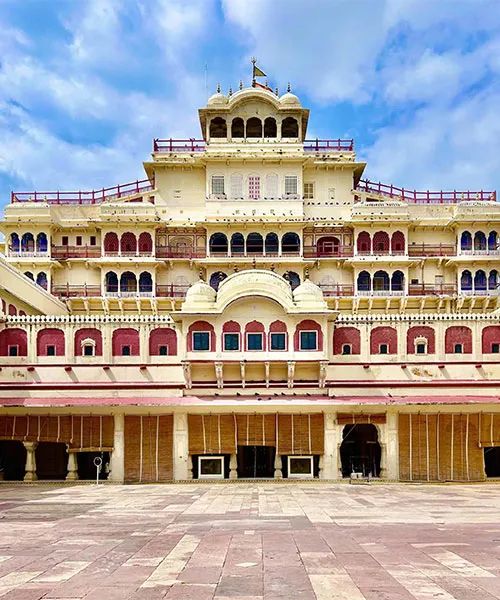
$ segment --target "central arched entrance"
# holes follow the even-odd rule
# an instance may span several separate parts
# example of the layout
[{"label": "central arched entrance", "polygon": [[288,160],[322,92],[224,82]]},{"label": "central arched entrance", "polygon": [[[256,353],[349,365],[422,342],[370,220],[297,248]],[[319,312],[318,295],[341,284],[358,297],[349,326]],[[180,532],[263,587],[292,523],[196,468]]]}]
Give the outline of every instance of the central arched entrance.
[{"label": "central arched entrance", "polygon": [[378,477],[380,473],[380,469],[381,449],[378,440],[378,431],[374,424],[346,424],[343,430],[342,438],[343,440],[340,449],[342,472],[342,477],[349,477],[353,472],[362,473],[365,477],[370,474],[374,477]]}]

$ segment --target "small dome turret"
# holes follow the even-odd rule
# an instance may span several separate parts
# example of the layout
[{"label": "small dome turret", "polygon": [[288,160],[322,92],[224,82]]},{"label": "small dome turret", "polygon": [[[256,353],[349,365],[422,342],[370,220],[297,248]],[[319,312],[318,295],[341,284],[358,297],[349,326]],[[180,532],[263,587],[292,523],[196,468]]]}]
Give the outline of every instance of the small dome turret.
[{"label": "small dome turret", "polygon": [[323,296],[323,293],[320,287],[306,278],[293,292],[293,298],[298,307],[303,308],[318,309],[322,309],[326,308],[326,303]]},{"label": "small dome turret", "polygon": [[216,298],[216,291],[202,279],[191,286],[187,291],[185,301],[182,308],[187,310],[197,308],[197,309],[206,308],[211,308],[215,302]]},{"label": "small dome turret", "polygon": [[225,95],[220,92],[217,92],[209,98],[207,102],[207,106],[213,107],[220,106],[224,106],[224,105],[228,104],[229,100]]}]

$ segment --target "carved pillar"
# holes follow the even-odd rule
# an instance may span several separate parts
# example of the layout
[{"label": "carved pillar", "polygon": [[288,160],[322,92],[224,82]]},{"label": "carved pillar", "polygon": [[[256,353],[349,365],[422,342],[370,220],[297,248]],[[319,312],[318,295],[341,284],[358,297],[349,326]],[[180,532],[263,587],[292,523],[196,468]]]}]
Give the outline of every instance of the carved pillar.
[{"label": "carved pillar", "polygon": [[321,362],[320,360],[319,373],[319,387],[321,388],[325,388],[326,382],[327,370],[328,364],[328,360],[322,360]]},{"label": "carved pillar", "polygon": [[223,370],[223,362],[221,361],[216,361],[215,363],[214,361],[215,370],[217,385],[218,389],[222,389],[224,387]]},{"label": "carved pillar", "polygon": [[183,480],[192,479],[192,463],[189,454],[188,422],[187,413],[174,413],[173,418],[173,446],[174,450],[173,465],[173,476],[174,480]]},{"label": "carved pillar", "polygon": [[36,464],[35,451],[38,444],[35,442],[22,442],[27,452],[26,458],[25,469],[26,472],[24,477],[24,481],[36,481],[38,478],[36,472]]},{"label": "carved pillar", "polygon": [[295,361],[289,359],[288,364],[288,388],[293,388],[294,383],[295,365]]},{"label": "carved pillar", "polygon": [[385,478],[392,480],[399,480],[399,453],[398,430],[398,412],[387,411],[386,436],[386,451]]},{"label": "carved pillar", "polygon": [[266,384],[266,388],[269,388],[270,384],[270,363],[271,362],[267,361],[265,363],[265,374]]},{"label": "carved pillar", "polygon": [[237,474],[237,455],[235,454],[231,454],[230,459],[230,468],[229,479],[237,479],[238,475]]},{"label": "carved pillar", "polygon": [[246,362],[244,361],[240,361],[241,382],[242,388],[245,388],[246,383],[245,382]]},{"label": "carved pillar", "polygon": [[192,385],[191,374],[191,365],[189,361],[182,361],[183,372],[184,374],[185,384],[187,389],[191,389]]},{"label": "carved pillar", "polygon": [[339,442],[338,437],[338,427],[336,423],[337,412],[329,412],[324,414],[324,452],[321,470],[320,473],[320,478],[325,479],[336,479],[339,477],[338,466],[338,446]]},{"label": "carved pillar", "polygon": [[68,454],[67,472],[66,480],[73,481],[79,479],[77,461],[77,457],[75,452],[69,452],[69,447],[67,444]]},{"label": "carved pillar", "polygon": [[274,472],[274,478],[277,479],[281,479],[283,478],[282,467],[282,458],[280,454],[276,453],[275,457]]},{"label": "carved pillar", "polygon": [[124,482],[124,414],[114,414],[114,436],[113,449],[110,460],[110,471],[108,479],[114,482]]}]

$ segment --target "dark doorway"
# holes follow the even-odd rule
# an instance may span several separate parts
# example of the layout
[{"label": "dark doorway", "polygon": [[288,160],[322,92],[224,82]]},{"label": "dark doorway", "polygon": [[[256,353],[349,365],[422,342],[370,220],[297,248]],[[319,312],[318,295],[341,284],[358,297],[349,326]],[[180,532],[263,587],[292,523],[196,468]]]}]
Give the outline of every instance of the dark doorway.
[{"label": "dark doorway", "polygon": [[485,469],[486,477],[490,478],[500,478],[500,447],[485,447],[484,450],[484,455]]},{"label": "dark doorway", "polygon": [[0,441],[0,473],[3,473],[3,479],[6,481],[22,481],[25,475],[26,449],[21,441],[8,440],[4,441]]},{"label": "dark doorway", "polygon": [[78,476],[80,480],[95,480],[97,472],[96,466],[94,464],[94,459],[99,456],[102,460],[102,467],[99,476],[99,480],[104,480],[108,479],[109,472],[110,452],[78,452],[77,456]]},{"label": "dark doorway", "polygon": [[354,424],[350,425],[346,425],[343,430],[343,441],[340,450],[343,477],[349,477],[352,472],[362,473],[367,477],[370,473],[374,477],[378,477],[380,473],[380,463],[381,451],[376,427],[372,424]]},{"label": "dark doorway", "polygon": [[67,474],[67,469],[68,455],[65,443],[45,442],[40,442],[35,450],[36,472],[39,480],[64,480]]},{"label": "dark doorway", "polygon": [[238,446],[237,469],[239,478],[274,478],[274,466],[276,449],[272,446]]}]

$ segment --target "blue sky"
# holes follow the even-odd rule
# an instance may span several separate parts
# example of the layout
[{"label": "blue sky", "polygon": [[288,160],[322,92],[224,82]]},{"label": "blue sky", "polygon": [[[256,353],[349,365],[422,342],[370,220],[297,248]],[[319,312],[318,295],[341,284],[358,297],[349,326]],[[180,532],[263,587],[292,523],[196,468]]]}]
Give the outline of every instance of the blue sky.
[{"label": "blue sky", "polygon": [[366,174],[370,179],[416,189],[500,189],[500,0],[0,0],[0,207],[9,201],[10,190],[67,190],[100,188],[144,177],[141,162],[148,159],[153,137],[200,137],[197,109],[206,102],[205,67],[208,63],[209,94],[214,92],[219,81],[223,90],[237,89],[240,78],[248,86],[251,74],[250,56],[257,55],[259,65],[269,76],[269,84],[285,92],[287,82],[311,111],[309,137],[354,137],[359,158],[368,162]]}]

